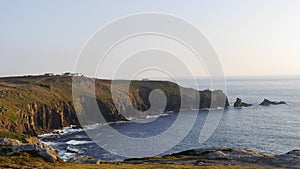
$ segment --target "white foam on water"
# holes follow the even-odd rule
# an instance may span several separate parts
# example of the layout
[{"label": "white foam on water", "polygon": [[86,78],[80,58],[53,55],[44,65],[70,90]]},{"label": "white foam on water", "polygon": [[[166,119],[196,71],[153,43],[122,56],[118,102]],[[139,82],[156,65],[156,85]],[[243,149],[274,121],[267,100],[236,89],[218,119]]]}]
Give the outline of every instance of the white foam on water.
[{"label": "white foam on water", "polygon": [[67,143],[61,142],[52,142],[48,141],[50,142],[40,141],[43,143],[49,146],[55,146],[65,144]]},{"label": "white foam on water", "polygon": [[79,145],[93,143],[92,141],[85,141],[73,140],[69,140],[71,141],[67,141],[66,144],[73,145]]},{"label": "white foam on water", "polygon": [[146,119],[151,119],[160,117],[160,115],[148,115],[147,114]]},{"label": "white foam on water", "polygon": [[60,135],[65,135],[66,134],[80,132],[84,130],[80,128],[79,129],[75,129],[71,127],[65,127],[64,129],[63,127],[62,134]]},{"label": "white foam on water", "polygon": [[67,161],[75,157],[76,155],[76,153],[68,153],[64,150],[60,151],[59,150],[58,156],[65,161]]},{"label": "white foam on water", "polygon": [[80,152],[80,150],[76,148],[68,146],[66,149],[68,153],[75,153],[79,154]]},{"label": "white foam on water", "polygon": [[38,135],[38,137],[43,138],[57,135],[59,134],[49,133],[44,133],[46,134]]}]

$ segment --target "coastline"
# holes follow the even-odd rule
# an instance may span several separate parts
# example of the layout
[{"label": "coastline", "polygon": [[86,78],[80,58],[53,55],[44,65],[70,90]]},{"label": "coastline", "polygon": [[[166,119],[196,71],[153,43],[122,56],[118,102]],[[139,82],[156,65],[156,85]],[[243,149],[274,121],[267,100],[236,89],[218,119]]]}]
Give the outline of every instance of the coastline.
[{"label": "coastline", "polygon": [[[169,155],[139,158],[134,158],[117,161],[109,162],[91,157],[83,156],[76,157],[66,162],[60,159],[50,146],[46,146],[41,143],[28,144],[24,144],[12,139],[0,139],[0,152],[2,152],[0,156],[0,167],[3,168],[72,168],[134,168],[201,168],[260,168],[278,168],[297,169],[300,165],[300,150],[294,150],[285,154],[277,155],[271,155],[263,154],[252,150],[237,148],[211,148],[193,149],[171,154]],[[36,145],[39,145],[37,150]],[[34,149],[30,149],[31,146]]]},{"label": "coastline", "polygon": [[[17,117],[9,115],[17,111],[8,111],[8,106],[4,105],[2,112],[8,119],[3,124],[3,128],[13,132],[24,133],[24,129],[37,132],[26,132],[30,134],[45,133],[43,136],[50,136],[54,133],[47,133],[54,128],[59,128],[72,125],[76,121],[75,114],[73,110],[71,102],[65,102],[65,100],[70,98],[68,93],[64,93],[64,87],[68,87],[70,79],[65,77],[46,78],[38,84],[32,83],[35,79],[41,79],[38,77],[31,77],[33,78],[0,79],[4,84],[3,98],[7,96],[11,99],[11,103],[21,97],[29,103],[24,104],[20,101],[25,107],[20,107],[21,113],[16,113]],[[210,147],[214,144],[219,147],[235,147],[235,144],[230,144],[233,139],[236,142],[242,142],[239,137],[233,137],[240,135],[242,130],[245,134],[243,138],[246,143],[249,140],[258,145],[259,141],[265,141],[263,143],[267,144],[276,139],[266,134],[278,133],[279,137],[286,133],[286,124],[290,124],[288,129],[295,129],[290,132],[292,138],[297,138],[292,131],[297,130],[297,109],[298,104],[289,104],[288,110],[286,106],[268,107],[258,106],[258,100],[265,98],[270,98],[273,100],[283,99],[290,103],[294,103],[297,98],[290,98],[291,94],[289,91],[294,91],[293,87],[287,88],[288,84],[284,83],[286,85],[284,92],[277,95],[270,91],[276,91],[277,87],[262,89],[257,90],[256,83],[251,82],[253,87],[246,88],[233,88],[229,91],[231,98],[247,98],[246,103],[254,103],[255,106],[251,108],[240,109],[240,108],[235,109],[231,106],[226,108],[228,115],[225,119],[228,125],[224,127],[238,126],[240,130],[231,131],[232,133],[224,138],[229,144],[223,146],[214,142],[206,147]],[[70,132],[80,132],[84,129],[72,129],[72,127],[67,127],[60,130],[54,130],[54,132],[62,134]],[[282,151],[273,154],[280,154],[289,150],[298,148],[298,145],[290,144],[290,147],[272,147]],[[39,90],[46,94],[40,97],[46,100],[39,100],[35,98],[31,98],[32,93],[32,89],[38,97]],[[63,97],[53,102],[49,103],[48,100],[52,98],[53,92]],[[116,117],[109,123],[100,124],[103,125],[118,123],[127,123],[131,121],[116,121],[120,119]],[[256,124],[258,118],[263,125],[257,130],[252,130]],[[100,85],[105,82],[99,79],[99,92],[107,91],[101,88],[106,86]],[[133,162],[133,159],[125,162],[121,161],[105,162],[110,164],[115,162],[127,164]],[[271,117],[278,117],[276,126],[273,125]],[[239,147],[246,147],[263,152],[265,152],[245,144]],[[251,136],[251,133],[258,132],[264,135]],[[18,122],[23,122],[31,128],[25,129],[22,124]],[[244,83],[235,82],[236,86],[244,86]],[[209,110],[220,110],[218,109],[204,109],[200,110],[206,112]],[[68,140],[70,144],[79,144],[72,140]],[[279,145],[287,139],[281,139],[277,144]],[[116,112],[111,110],[104,113],[112,114]],[[162,160],[163,157],[153,157],[153,159]],[[52,81],[49,88],[44,85]],[[161,85],[168,82],[154,82]],[[26,86],[26,92],[22,91],[23,86]],[[148,116],[148,118],[155,118],[158,116]],[[103,99],[102,95],[99,95],[99,100]],[[9,88],[9,85],[14,85],[14,88]],[[13,107],[19,108],[17,104],[12,106]],[[183,111],[190,111],[190,109],[183,109]],[[189,149],[185,147],[179,151]],[[208,94],[207,101],[211,100]],[[170,163],[180,163],[178,162],[170,161]],[[51,117],[49,122],[46,117]],[[49,113],[51,109],[55,113]],[[13,123],[16,117],[17,123]],[[60,92],[55,91],[60,88]],[[278,132],[284,130],[282,134]],[[202,165],[196,163],[192,165]],[[197,159],[200,160],[209,160],[207,159]],[[62,99],[64,103],[60,104]],[[142,103],[139,105],[148,105]],[[44,113],[45,117],[41,118]],[[20,128],[12,128],[20,126]],[[32,84],[27,86],[27,83]],[[94,124],[95,127],[99,124]],[[270,140],[265,139],[270,137]],[[272,86],[270,83],[268,86]],[[283,118],[285,115],[287,118]],[[21,89],[21,84],[23,84]],[[58,121],[58,123],[53,123]]]}]

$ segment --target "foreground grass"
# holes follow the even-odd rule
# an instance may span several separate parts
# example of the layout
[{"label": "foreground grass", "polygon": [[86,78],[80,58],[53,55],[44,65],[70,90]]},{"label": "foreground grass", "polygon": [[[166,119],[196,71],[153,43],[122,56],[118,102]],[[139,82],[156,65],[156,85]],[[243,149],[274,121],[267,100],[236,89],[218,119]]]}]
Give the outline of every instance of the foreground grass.
[{"label": "foreground grass", "polygon": [[4,131],[0,129],[0,138],[9,138],[18,140],[24,143],[25,143],[29,142],[27,140],[28,136],[14,132]]},{"label": "foreground grass", "polygon": [[37,168],[44,168],[67,169],[71,169],[75,168],[80,169],[132,169],[165,169],[169,168],[180,169],[232,169],[251,169],[251,167],[224,166],[197,166],[187,165],[165,164],[126,164],[120,163],[114,162],[116,163],[98,164],[100,165],[94,164],[82,164],[68,163],[61,161],[60,161],[53,163],[46,162],[43,158],[33,153],[31,154],[25,153],[21,153],[8,157],[0,157],[0,168],[14,168],[18,169],[18,168],[22,169]]}]

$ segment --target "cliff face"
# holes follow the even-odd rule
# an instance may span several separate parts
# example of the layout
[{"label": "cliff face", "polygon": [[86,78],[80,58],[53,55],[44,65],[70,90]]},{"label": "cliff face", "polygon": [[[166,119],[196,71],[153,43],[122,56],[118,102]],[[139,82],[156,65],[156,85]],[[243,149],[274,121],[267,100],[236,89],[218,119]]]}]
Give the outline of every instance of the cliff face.
[{"label": "cliff face", "polygon": [[74,109],[71,103],[62,102],[57,105],[53,107],[45,104],[39,104],[35,103],[27,104],[25,110],[20,110],[16,112],[17,118],[14,120],[5,118],[1,119],[0,124],[1,128],[4,129],[15,132],[35,136],[40,133],[49,132],[55,129],[60,129],[65,126],[70,126],[71,124],[75,124],[79,125]]},{"label": "cliff face", "polygon": [[[73,102],[72,93],[72,77],[62,76],[29,76],[24,77],[0,78],[0,130],[6,130],[35,136],[42,133],[49,132],[53,130],[72,125],[80,125],[74,108],[79,103],[85,107],[80,107],[85,109],[87,113],[96,111],[89,109],[92,100],[96,100],[99,109],[107,122],[126,121],[126,117],[145,117],[145,112],[151,108],[151,104],[149,98],[150,93],[155,89],[159,89],[164,92],[166,99],[166,103],[164,111],[177,111],[181,109],[196,109],[224,107],[229,105],[226,95],[221,91],[200,91],[200,105],[196,98],[199,93],[195,90],[181,87],[174,83],[158,81],[133,81],[130,83],[129,94],[122,85],[126,81],[120,81],[117,83],[118,89],[116,98],[113,102],[111,91],[111,81],[105,80],[95,80],[96,98],[88,97],[80,97],[77,104]],[[124,95],[129,95],[130,102],[134,107],[130,107],[124,99]],[[148,113],[162,113],[153,111]],[[185,101],[181,106],[181,100]],[[156,102],[161,102],[158,98]],[[215,104],[211,104],[212,100]],[[139,111],[132,111],[136,109]]]}]

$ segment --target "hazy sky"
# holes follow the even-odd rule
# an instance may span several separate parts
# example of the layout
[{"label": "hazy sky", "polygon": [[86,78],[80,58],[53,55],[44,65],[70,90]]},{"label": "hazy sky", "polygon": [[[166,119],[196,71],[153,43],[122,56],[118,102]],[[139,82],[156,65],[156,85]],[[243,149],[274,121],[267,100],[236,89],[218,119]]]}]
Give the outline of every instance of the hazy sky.
[{"label": "hazy sky", "polygon": [[214,0],[204,1],[196,0],[192,1],[172,0],[135,0],[109,0],[105,1],[97,0],[47,0],[43,1],[37,0],[18,1],[14,0],[0,0],[0,76],[12,75],[35,74],[47,72],[73,71],[75,62],[80,50],[91,35],[97,30],[111,21],[127,15],[145,12],[160,12],[177,16],[186,20],[196,26],[209,40],[219,55],[226,76],[286,75],[300,75],[300,0]]}]

